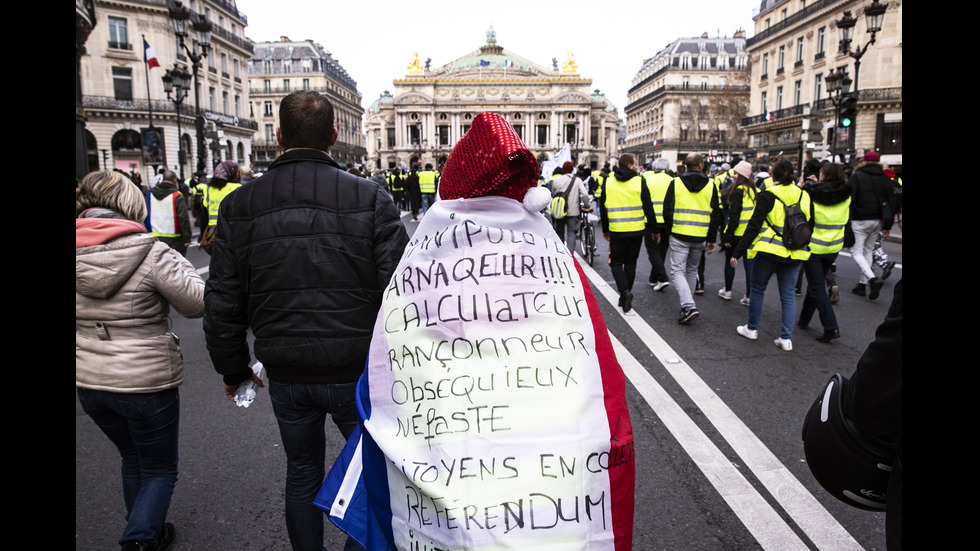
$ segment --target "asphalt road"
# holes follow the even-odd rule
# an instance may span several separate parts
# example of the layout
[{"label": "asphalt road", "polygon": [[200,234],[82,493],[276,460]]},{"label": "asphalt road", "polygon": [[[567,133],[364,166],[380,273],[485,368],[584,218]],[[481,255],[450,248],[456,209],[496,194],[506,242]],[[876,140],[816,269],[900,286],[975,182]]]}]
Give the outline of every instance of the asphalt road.
[{"label": "asphalt road", "polygon": [[[736,301],[745,287],[739,268],[733,301],[720,300],[723,254],[707,255],[706,294],[696,299],[702,316],[689,326],[677,325],[679,307],[676,291],[653,292],[646,284],[649,265],[641,252],[633,312],[624,316],[609,293],[612,277],[605,263],[605,243],[600,239],[600,255],[589,277],[612,336],[623,345],[616,350],[628,378],[627,393],[635,436],[637,476],[635,550],[884,549],[884,515],[853,509],[828,496],[813,479],[805,465],[800,435],[804,415],[822,386],[835,371],[849,375],[888,308],[894,283],[903,277],[901,240],[885,242],[885,250],[899,264],[876,302],[849,294],[859,274],[850,256],[841,255],[836,266],[843,297],[836,307],[843,337],[828,345],[815,341],[822,331],[816,318],[808,330],[796,329],[793,352],[783,352],[771,344],[779,331],[779,306],[774,280],[766,298],[757,342],[738,337],[734,327],[745,323],[748,309]],[[222,549],[289,550],[283,512],[285,461],[271,405],[263,392],[249,409],[237,408],[223,397],[220,377],[213,371],[204,344],[201,321],[173,316],[173,329],[182,339],[186,378],[181,390],[180,476],[168,517],[179,530],[173,551]],[[114,550],[125,522],[117,451],[80,408],[76,398],[76,550]],[[343,537],[327,523],[326,549],[342,549]],[[208,257],[193,247],[188,258],[207,276]],[[328,422],[328,450],[339,450],[343,439]],[[410,233],[416,228],[407,216],[406,225]]]}]

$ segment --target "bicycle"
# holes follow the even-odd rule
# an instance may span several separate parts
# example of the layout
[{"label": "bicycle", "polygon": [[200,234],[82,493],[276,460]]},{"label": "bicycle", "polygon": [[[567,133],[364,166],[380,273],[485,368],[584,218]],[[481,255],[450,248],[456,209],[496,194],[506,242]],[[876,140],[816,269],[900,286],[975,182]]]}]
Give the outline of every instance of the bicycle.
[{"label": "bicycle", "polygon": [[581,209],[580,215],[580,223],[578,233],[578,246],[580,254],[588,263],[592,267],[594,262],[596,247],[595,231],[591,221],[589,220],[590,210]]}]

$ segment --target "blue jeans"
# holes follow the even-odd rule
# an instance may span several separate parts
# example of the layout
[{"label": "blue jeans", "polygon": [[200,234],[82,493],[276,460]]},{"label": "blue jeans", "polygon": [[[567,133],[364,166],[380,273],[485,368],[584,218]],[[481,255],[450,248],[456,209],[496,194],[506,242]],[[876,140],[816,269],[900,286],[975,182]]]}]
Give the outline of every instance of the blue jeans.
[{"label": "blue jeans", "polygon": [[294,551],[321,551],[323,547],[323,531],[324,513],[312,503],[325,479],[325,418],[328,413],[346,440],[357,425],[355,401],[356,382],[337,384],[282,383],[269,381],[269,394],[278,423],[287,460],[287,470],[285,494],[285,513],[288,534]]},{"label": "blue jeans", "polygon": [[[730,263],[734,250],[734,246],[725,248],[725,263],[724,268],[725,290],[730,292],[733,288],[733,285],[736,272],[736,268],[731,267]],[[750,295],[752,276],[753,259],[744,256],[741,262],[745,276],[745,280],[746,290],[744,294],[746,296]]]},{"label": "blue jeans", "polygon": [[137,541],[155,542],[159,538],[171,500],[178,472],[179,394],[176,388],[154,393],[118,393],[81,388],[77,388],[77,395],[83,409],[117,448],[122,460],[123,495],[127,513],[127,525],[118,543]]},{"label": "blue jeans", "polygon": [[764,295],[769,281],[772,275],[776,273],[781,305],[781,338],[791,340],[796,312],[795,288],[802,261],[783,262],[777,261],[764,254],[759,254],[753,259],[752,274],[752,285],[750,297],[748,328],[754,330],[758,329],[758,323],[761,316]]},{"label": "blue jeans", "polygon": [[427,211],[430,206],[435,203],[436,199],[434,193],[422,193],[421,196],[422,209],[423,213]]},{"label": "blue jeans", "polygon": [[801,326],[808,325],[815,311],[819,312],[819,317],[825,332],[839,329],[836,317],[827,289],[825,275],[837,258],[838,252],[828,254],[811,254],[810,258],[803,263],[803,270],[807,280],[807,293],[804,299],[799,320]]}]

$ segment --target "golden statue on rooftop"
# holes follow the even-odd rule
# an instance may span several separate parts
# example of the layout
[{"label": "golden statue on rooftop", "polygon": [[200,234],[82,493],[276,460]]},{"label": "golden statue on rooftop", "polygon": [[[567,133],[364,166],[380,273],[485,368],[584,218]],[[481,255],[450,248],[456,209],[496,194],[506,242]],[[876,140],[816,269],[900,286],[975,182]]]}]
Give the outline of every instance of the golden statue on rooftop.
[{"label": "golden statue on rooftop", "polygon": [[566,50],[567,54],[566,60],[562,65],[562,72],[565,74],[575,74],[579,71],[577,65],[573,59],[573,52],[570,50]]},{"label": "golden statue on rooftop", "polygon": [[417,49],[414,53],[414,58],[411,63],[407,67],[409,75],[419,75],[423,74],[423,67],[419,60],[418,55]]}]

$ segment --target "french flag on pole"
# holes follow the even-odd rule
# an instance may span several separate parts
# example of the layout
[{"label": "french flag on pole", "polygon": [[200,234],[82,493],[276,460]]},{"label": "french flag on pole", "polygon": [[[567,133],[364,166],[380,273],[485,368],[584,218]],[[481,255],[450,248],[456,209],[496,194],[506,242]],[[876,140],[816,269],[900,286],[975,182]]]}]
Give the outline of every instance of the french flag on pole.
[{"label": "french flag on pole", "polygon": [[160,65],[157,59],[153,50],[148,43],[145,38],[143,39],[144,45],[144,58],[145,62],[149,68],[159,67]]},{"label": "french flag on pole", "polygon": [[764,120],[767,121],[773,121],[774,119],[773,115],[767,110],[765,110],[764,115]]},{"label": "french flag on pole", "polygon": [[503,63],[504,67],[513,67],[514,65],[513,61],[509,59],[505,59]]},{"label": "french flag on pole", "polygon": [[359,425],[327,477],[315,502],[337,526],[368,550],[496,549],[631,550],[635,479],[633,434],[625,396],[625,380],[588,280],[551,225],[539,212],[531,212],[511,197],[491,196],[438,200],[424,216],[383,294],[367,364],[356,391]]}]

